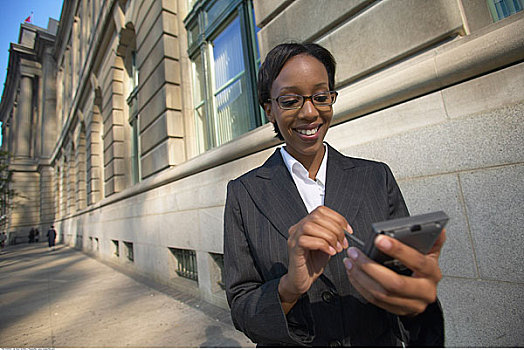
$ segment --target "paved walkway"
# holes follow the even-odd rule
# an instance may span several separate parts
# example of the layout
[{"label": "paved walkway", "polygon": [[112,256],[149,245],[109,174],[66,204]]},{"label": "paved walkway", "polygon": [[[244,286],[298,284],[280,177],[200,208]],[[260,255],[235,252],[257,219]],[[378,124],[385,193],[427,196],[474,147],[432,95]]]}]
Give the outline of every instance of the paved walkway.
[{"label": "paved walkway", "polygon": [[135,276],[131,277],[108,266],[78,251],[59,245],[55,251],[50,252],[44,243],[15,245],[0,251],[0,347],[254,347],[252,343],[231,325],[229,312],[195,298],[139,278]]}]

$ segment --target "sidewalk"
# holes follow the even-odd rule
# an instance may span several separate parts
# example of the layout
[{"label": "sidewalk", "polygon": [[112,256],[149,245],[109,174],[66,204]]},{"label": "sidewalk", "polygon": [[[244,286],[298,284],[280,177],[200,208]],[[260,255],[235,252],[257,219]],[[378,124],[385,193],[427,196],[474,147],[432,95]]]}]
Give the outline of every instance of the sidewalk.
[{"label": "sidewalk", "polygon": [[52,253],[43,242],[8,247],[0,251],[0,347],[255,347],[252,343],[232,326],[228,311],[198,300],[185,294],[126,275],[76,250],[59,245]]}]

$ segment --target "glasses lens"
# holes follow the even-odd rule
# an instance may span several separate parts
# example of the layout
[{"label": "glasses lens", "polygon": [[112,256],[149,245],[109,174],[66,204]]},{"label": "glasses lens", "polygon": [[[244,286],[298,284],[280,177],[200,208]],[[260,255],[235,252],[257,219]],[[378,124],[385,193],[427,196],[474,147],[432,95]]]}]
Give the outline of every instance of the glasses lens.
[{"label": "glasses lens", "polygon": [[296,109],[301,107],[303,102],[303,97],[299,95],[285,95],[278,97],[277,100],[281,108],[286,109]]},{"label": "glasses lens", "polygon": [[312,96],[315,105],[320,106],[328,106],[332,105],[335,101],[336,95],[334,92],[322,92],[324,93],[319,93]]}]

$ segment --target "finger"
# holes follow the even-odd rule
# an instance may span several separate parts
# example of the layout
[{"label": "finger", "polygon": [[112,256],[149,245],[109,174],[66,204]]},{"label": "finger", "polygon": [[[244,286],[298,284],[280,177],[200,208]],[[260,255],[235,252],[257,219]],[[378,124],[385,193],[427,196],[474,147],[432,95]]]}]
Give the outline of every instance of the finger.
[{"label": "finger", "polygon": [[[344,231],[331,217],[323,215],[321,212],[313,212],[302,220],[289,231],[291,237],[303,235],[305,234],[317,237],[321,237],[327,240],[331,246],[335,248],[340,253],[344,248],[344,239],[345,241]],[[344,237],[341,240],[340,237]]]},{"label": "finger", "polygon": [[333,231],[336,235],[338,241],[342,243],[343,247],[346,248],[349,246],[346,239],[344,233],[344,229],[353,234],[353,228],[348,224],[346,219],[341,215],[337,212],[327,207],[323,206],[318,206],[315,210],[311,212],[310,217],[316,222],[321,225],[323,225]]},{"label": "finger", "polygon": [[375,237],[375,246],[380,250],[393,258],[397,259],[419,276],[429,277],[435,281],[439,281],[442,277],[438,263],[438,254],[430,254],[426,255],[409,246],[404,244],[397,240],[382,234]]},{"label": "finger", "polygon": [[380,291],[382,296],[397,297],[411,299],[417,299],[427,303],[433,302],[436,298],[436,283],[432,279],[406,276],[401,275],[386,267],[373,261],[360,251],[351,247],[348,251],[348,255],[354,267],[352,271],[366,287]]},{"label": "finger", "polygon": [[331,256],[337,254],[336,249],[332,246],[324,239],[307,235],[301,235],[297,241],[297,245],[301,248],[305,250],[318,250],[323,252]]},{"label": "finger", "polygon": [[327,241],[329,245],[333,247],[337,252],[342,252],[344,248],[342,243],[339,242],[337,232],[340,228],[327,222],[323,222],[319,223],[312,221],[307,221],[302,224],[300,228],[296,234],[296,236],[308,235],[309,236],[321,238]]},{"label": "finger", "polygon": [[352,228],[347,221],[344,216],[332,209],[328,207],[324,206],[318,206],[312,213],[316,211],[320,212],[323,215],[331,218],[331,220],[335,221],[340,227],[347,230],[348,232],[353,233],[353,229]]},{"label": "finger", "polygon": [[[412,297],[400,295],[390,291],[366,273],[360,266],[350,259],[346,258],[344,261],[348,278],[357,291],[368,301],[386,310],[399,315],[415,315],[424,311],[430,301],[418,298],[418,296]],[[369,264],[380,265],[371,260]]]},{"label": "finger", "polygon": [[443,246],[447,238],[445,229],[444,228],[439,236],[431,249],[428,254],[437,254],[437,257],[440,256],[440,253]]}]

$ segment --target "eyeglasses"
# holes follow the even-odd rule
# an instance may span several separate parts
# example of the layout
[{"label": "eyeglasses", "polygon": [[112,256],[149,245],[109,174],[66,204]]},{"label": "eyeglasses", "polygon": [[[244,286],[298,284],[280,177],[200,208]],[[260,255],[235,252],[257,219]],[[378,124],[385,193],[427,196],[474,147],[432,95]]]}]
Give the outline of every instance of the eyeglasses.
[{"label": "eyeglasses", "polygon": [[283,95],[276,98],[272,98],[269,100],[275,100],[281,109],[288,110],[301,109],[307,99],[311,100],[314,106],[320,109],[330,106],[334,104],[338,95],[337,91],[328,91],[314,94],[310,96],[298,95],[297,94]]}]

